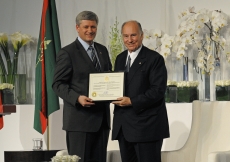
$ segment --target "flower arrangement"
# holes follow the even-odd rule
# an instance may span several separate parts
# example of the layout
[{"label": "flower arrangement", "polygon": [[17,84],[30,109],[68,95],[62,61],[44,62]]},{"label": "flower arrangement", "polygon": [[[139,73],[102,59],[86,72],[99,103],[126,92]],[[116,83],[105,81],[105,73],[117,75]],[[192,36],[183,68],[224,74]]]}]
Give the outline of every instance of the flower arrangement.
[{"label": "flower arrangement", "polygon": [[11,91],[14,87],[13,84],[5,83],[1,83],[0,86],[0,90],[7,89],[11,89]]},{"label": "flower arrangement", "polygon": [[167,81],[167,85],[165,95],[165,102],[169,103],[172,102],[176,103],[177,101],[177,83],[176,81],[168,80]]},{"label": "flower arrangement", "polygon": [[78,162],[81,158],[79,156],[75,155],[67,155],[61,156],[63,155],[59,155],[57,156],[53,156],[55,157],[51,158],[52,162]]},{"label": "flower arrangement", "polygon": [[1,92],[0,96],[2,100],[2,104],[14,104],[14,99],[13,88],[14,88],[13,84],[5,83],[1,83],[0,86],[0,94]]},{"label": "flower arrangement", "polygon": [[6,33],[0,33],[0,46],[2,50],[3,54],[4,55],[0,55],[0,66],[1,82],[5,83],[9,83],[14,85],[15,81],[15,74],[17,74],[18,59],[19,53],[20,48],[25,45],[29,42],[32,41],[31,36],[30,36],[26,34],[21,34],[20,32],[16,32],[10,35],[11,42],[13,46],[13,50],[14,54],[12,59],[9,52],[8,39],[8,37]]},{"label": "flower arrangement", "polygon": [[177,83],[177,101],[180,102],[188,102],[186,103],[192,102],[199,99],[199,92],[197,88],[199,84],[199,82],[197,81],[181,81]]},{"label": "flower arrangement", "polygon": [[221,87],[230,86],[230,80],[217,80],[216,82],[215,80],[215,85],[218,86],[223,86]]},{"label": "flower arrangement", "polygon": [[166,60],[169,55],[171,55],[172,50],[172,46],[174,38],[174,36],[170,36],[162,31],[158,29],[152,29],[148,31],[149,30],[145,29],[143,30],[144,34],[144,39],[143,44],[147,46],[147,47],[160,53],[164,58]]},{"label": "flower arrangement", "polygon": [[177,82],[177,87],[198,87],[199,83],[198,81],[181,81]]},{"label": "flower arrangement", "polygon": [[116,60],[117,55],[123,51],[123,46],[121,34],[118,28],[119,21],[118,23],[117,19],[117,17],[113,26],[110,26],[111,30],[111,32],[109,32],[110,36],[109,37],[109,49],[111,57],[112,66],[114,69],[115,58]]},{"label": "flower arrangement", "polygon": [[176,81],[168,80],[167,81],[167,86],[177,86],[177,82]]},{"label": "flower arrangement", "polygon": [[216,100],[219,101],[230,101],[230,80],[219,80],[215,81],[215,86],[216,96]]},{"label": "flower arrangement", "polygon": [[[219,66],[219,63],[221,51],[223,51],[225,47],[226,41],[221,32],[229,24],[227,24],[229,17],[223,12],[219,10],[215,10],[211,11],[206,9],[202,9],[195,13],[195,7],[190,7],[180,13],[179,17],[181,20],[179,27],[176,32],[176,35],[174,40],[173,49],[179,59],[183,57],[188,57],[187,52],[185,52],[188,48],[197,49],[198,51],[198,55],[196,59],[197,65],[203,73],[208,72],[206,73],[211,74],[216,66]],[[230,56],[226,55],[227,58],[230,62]]]}]

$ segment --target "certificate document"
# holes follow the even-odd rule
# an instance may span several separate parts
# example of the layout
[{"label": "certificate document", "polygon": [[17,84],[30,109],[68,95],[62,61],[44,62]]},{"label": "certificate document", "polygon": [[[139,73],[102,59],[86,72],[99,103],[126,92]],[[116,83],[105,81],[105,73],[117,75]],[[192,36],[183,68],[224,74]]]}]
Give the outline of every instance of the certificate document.
[{"label": "certificate document", "polygon": [[112,72],[110,73],[91,73],[89,76],[89,95],[88,97],[95,101],[100,101],[117,100],[117,98],[122,97],[123,97],[124,91],[124,72]]}]

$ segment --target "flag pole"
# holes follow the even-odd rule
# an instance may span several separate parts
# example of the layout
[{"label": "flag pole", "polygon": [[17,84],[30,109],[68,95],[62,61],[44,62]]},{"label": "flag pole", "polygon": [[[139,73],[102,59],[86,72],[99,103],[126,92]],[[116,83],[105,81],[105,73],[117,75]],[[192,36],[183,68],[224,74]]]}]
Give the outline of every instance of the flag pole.
[{"label": "flag pole", "polygon": [[49,139],[50,135],[49,137],[50,132],[49,125],[49,117],[48,115],[47,124],[47,150],[50,150],[50,137]]}]

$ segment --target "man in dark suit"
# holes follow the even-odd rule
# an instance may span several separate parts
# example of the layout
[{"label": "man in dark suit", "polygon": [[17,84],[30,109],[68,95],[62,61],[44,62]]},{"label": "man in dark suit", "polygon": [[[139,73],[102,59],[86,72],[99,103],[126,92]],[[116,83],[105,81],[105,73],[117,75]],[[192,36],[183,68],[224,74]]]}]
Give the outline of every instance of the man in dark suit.
[{"label": "man in dark suit", "polygon": [[106,162],[106,155],[109,131],[110,129],[110,116],[109,103],[94,103],[91,98],[88,98],[88,92],[89,74],[98,72],[111,71],[112,66],[110,60],[106,47],[93,41],[96,35],[98,22],[98,18],[96,14],[90,11],[83,11],[76,16],[76,29],[78,33],[78,37],[75,41],[61,49],[58,54],[56,60],[56,65],[53,83],[53,89],[58,96],[62,98],[64,102],[63,119],[63,129],[66,130],[66,140],[68,152],[71,155],[77,155],[81,157],[81,162],[86,162],[93,160],[100,162]]},{"label": "man in dark suit", "polygon": [[161,150],[163,139],[169,137],[169,128],[166,107],[164,98],[167,82],[167,73],[163,57],[156,52],[149,49],[142,45],[143,35],[142,29],[140,23],[136,21],[127,21],[122,26],[122,33],[123,41],[127,49],[117,56],[115,63],[115,71],[126,71],[125,88],[125,92],[124,97],[121,97],[111,103],[115,104],[112,137],[113,140],[118,140],[121,154],[122,162],[161,162]]}]

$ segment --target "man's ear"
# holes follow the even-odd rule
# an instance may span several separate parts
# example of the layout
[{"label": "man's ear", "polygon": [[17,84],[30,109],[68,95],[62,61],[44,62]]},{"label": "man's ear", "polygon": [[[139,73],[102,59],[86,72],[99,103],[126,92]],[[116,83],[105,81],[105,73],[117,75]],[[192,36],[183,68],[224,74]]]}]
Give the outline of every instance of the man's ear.
[{"label": "man's ear", "polygon": [[78,33],[79,30],[79,26],[78,25],[75,26]]}]

